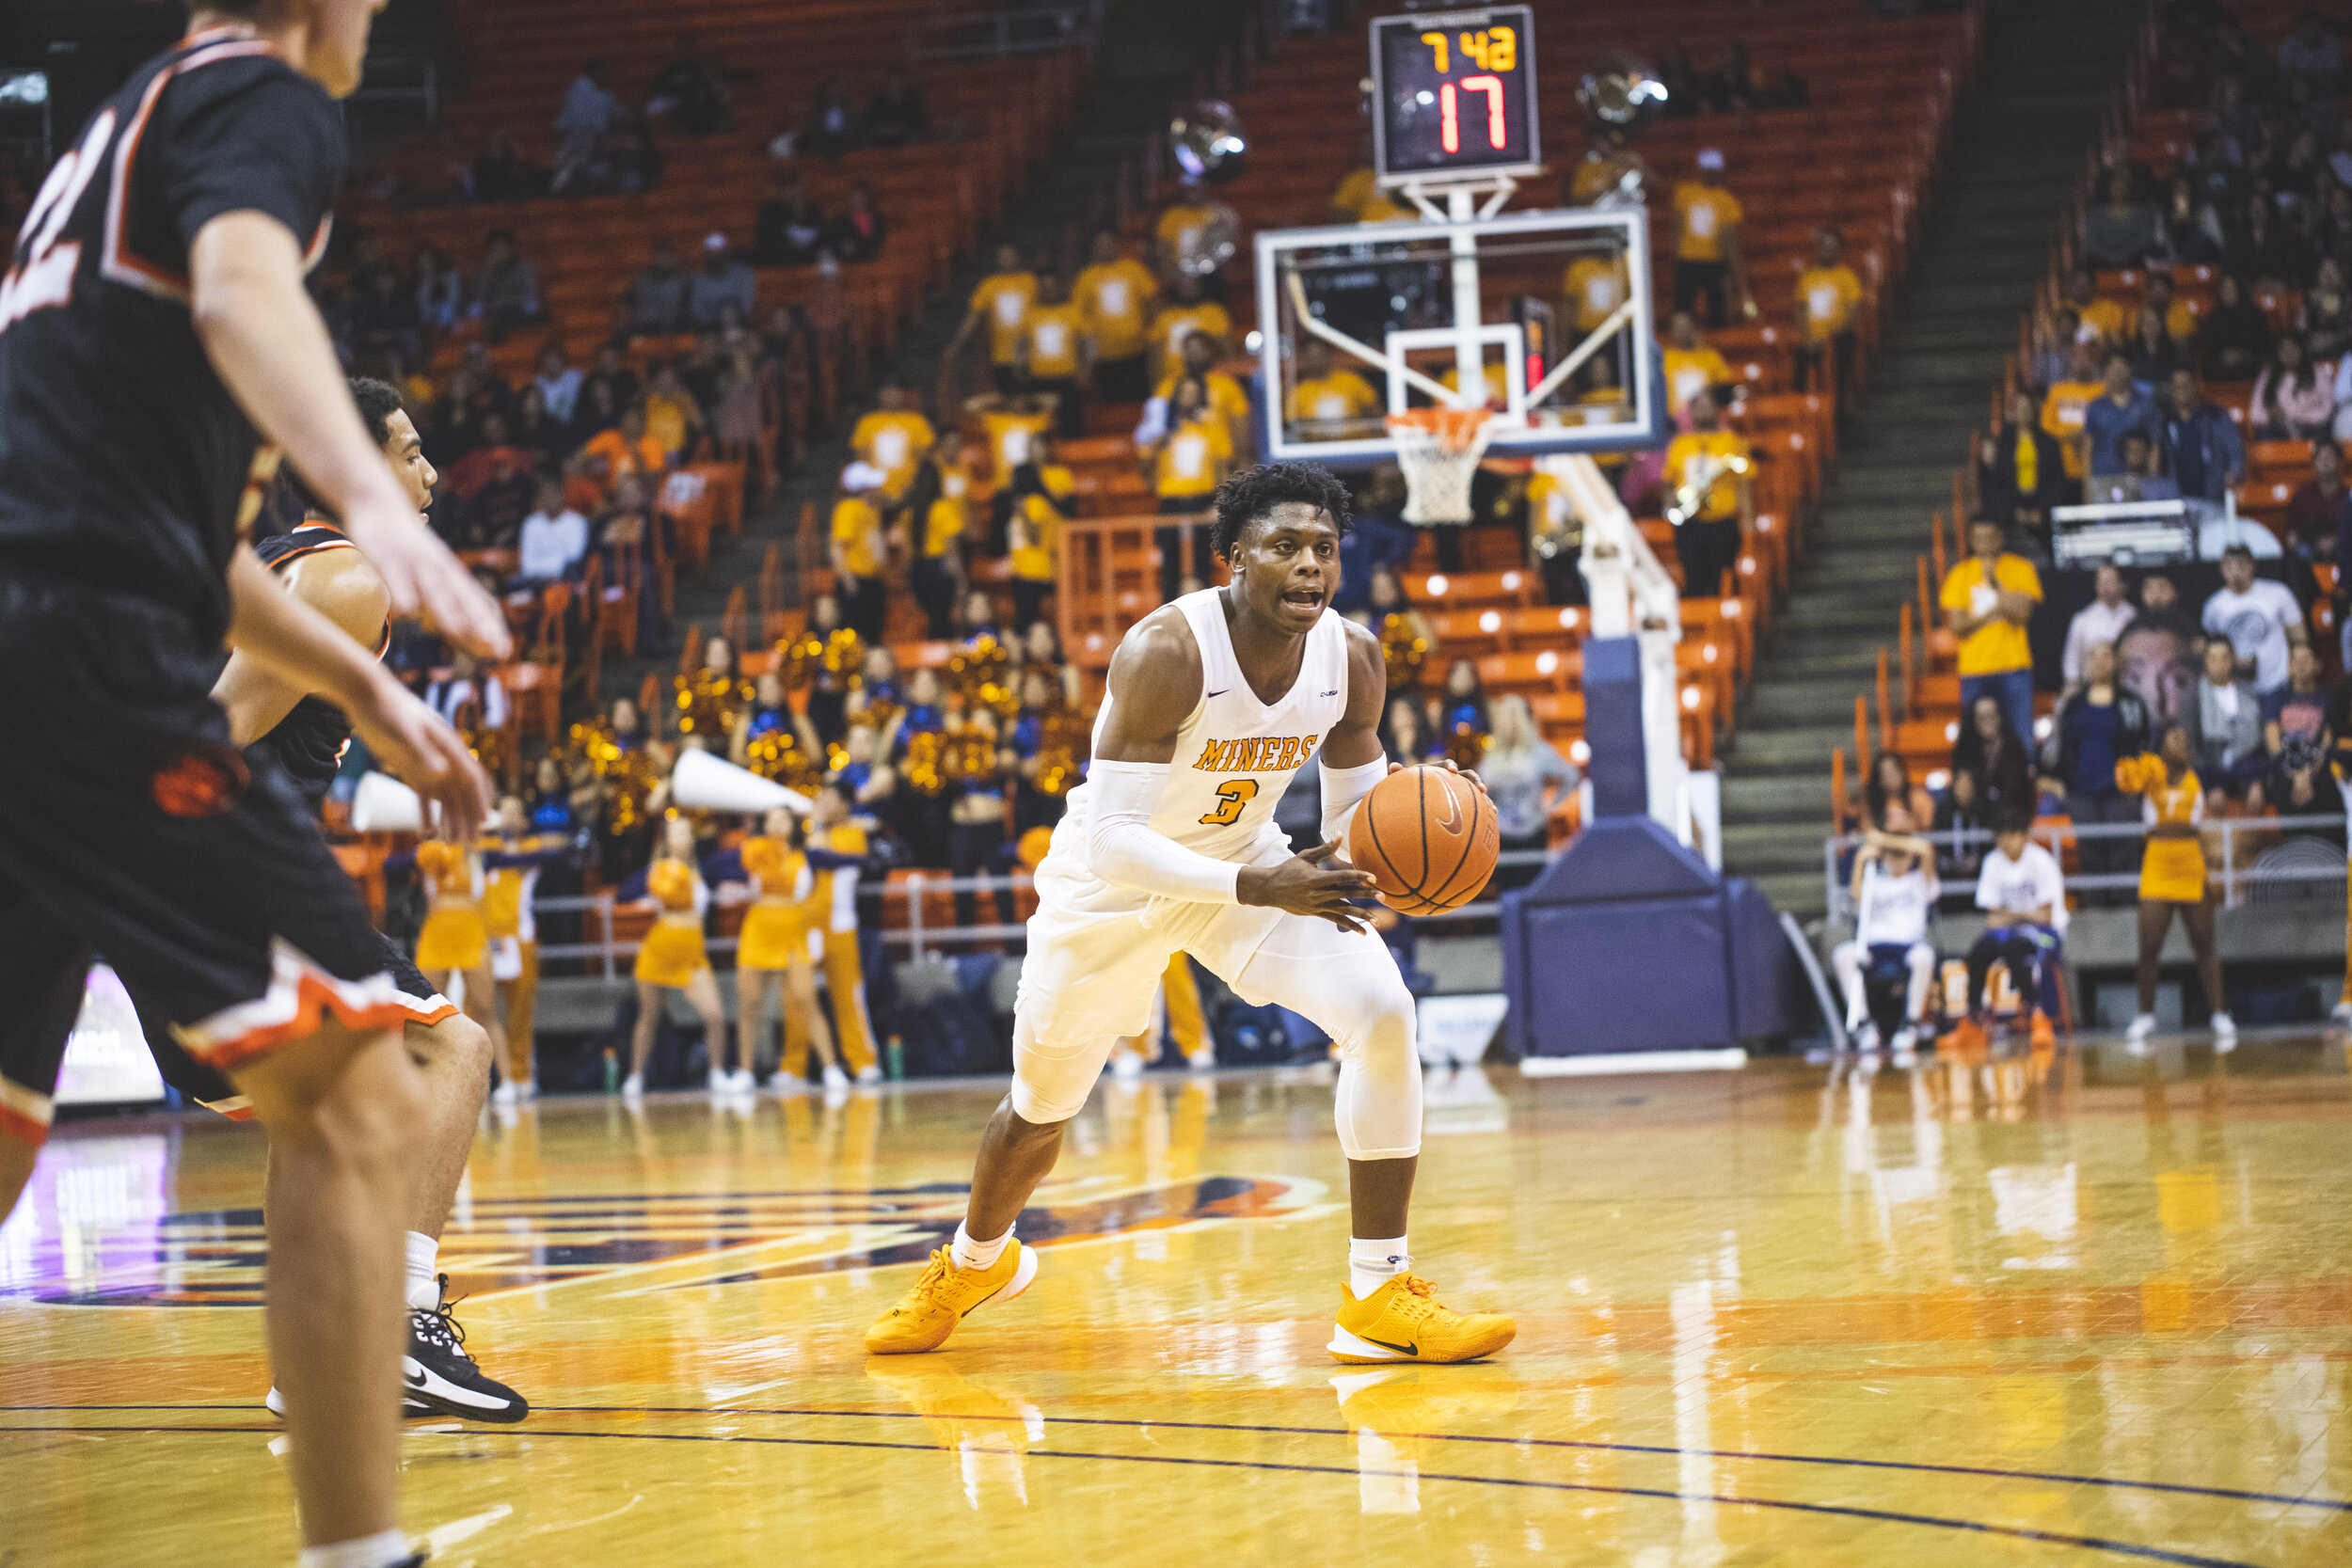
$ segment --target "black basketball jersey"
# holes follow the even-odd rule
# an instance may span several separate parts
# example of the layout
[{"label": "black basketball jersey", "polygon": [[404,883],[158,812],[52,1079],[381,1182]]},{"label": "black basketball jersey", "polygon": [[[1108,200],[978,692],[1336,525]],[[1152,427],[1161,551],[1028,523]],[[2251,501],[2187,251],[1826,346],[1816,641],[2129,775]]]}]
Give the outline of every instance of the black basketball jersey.
[{"label": "black basketball jersey", "polygon": [[202,225],[228,212],[257,210],[281,221],[315,261],[323,253],[347,153],[338,107],[324,88],[279,59],[269,45],[225,27],[192,36],[143,67],[102,107],[46,179],[21,230],[0,293],[0,574],[13,570],[146,598],[184,614],[203,646],[216,647],[228,623],[227,562],[278,463],[213,369],[192,325],[188,249]]},{"label": "black basketball jersey", "polygon": [[[342,708],[317,696],[307,695],[256,744],[271,750],[314,809],[324,799],[337,774],[353,728]],[[253,546],[258,556],[276,573],[294,560],[324,550],[357,548],[338,529],[312,520],[283,534],[258,540]],[[389,625],[376,651],[379,658],[389,647]]]}]

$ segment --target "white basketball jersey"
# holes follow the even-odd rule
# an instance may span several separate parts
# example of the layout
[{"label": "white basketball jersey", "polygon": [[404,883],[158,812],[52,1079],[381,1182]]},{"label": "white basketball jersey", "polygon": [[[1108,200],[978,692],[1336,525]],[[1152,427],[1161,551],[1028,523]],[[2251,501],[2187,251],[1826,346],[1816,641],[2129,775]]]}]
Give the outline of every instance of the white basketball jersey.
[{"label": "white basketball jersey", "polygon": [[[1202,676],[1201,698],[1180,730],[1170,774],[1150,824],[1153,830],[1208,858],[1252,864],[1274,849],[1288,853],[1288,837],[1272,825],[1273,811],[1295,773],[1345,712],[1347,699],[1346,623],[1327,608],[1308,634],[1301,667],[1288,692],[1271,705],[1261,702],[1241,673],[1232,643],[1219,589],[1204,589],[1172,601],[1185,617],[1200,650]],[[1039,875],[1041,895],[1097,912],[1146,906],[1149,896],[1105,884],[1085,863],[1091,786],[1074,788]],[[1111,717],[1113,700],[1106,695],[1094,727],[1097,744]]]}]

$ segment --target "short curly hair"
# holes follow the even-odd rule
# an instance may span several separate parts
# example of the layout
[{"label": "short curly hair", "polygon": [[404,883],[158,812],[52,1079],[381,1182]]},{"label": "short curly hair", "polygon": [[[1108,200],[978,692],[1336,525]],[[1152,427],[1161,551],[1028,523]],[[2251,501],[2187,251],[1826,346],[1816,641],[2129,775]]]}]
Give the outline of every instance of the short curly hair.
[{"label": "short curly hair", "polygon": [[1343,539],[1352,527],[1351,497],[1345,485],[1327,467],[1314,463],[1284,462],[1259,466],[1233,473],[1219,485],[1212,499],[1216,515],[1210,542],[1216,554],[1229,562],[1248,526],[1265,517],[1276,506],[1295,501],[1329,514]]}]

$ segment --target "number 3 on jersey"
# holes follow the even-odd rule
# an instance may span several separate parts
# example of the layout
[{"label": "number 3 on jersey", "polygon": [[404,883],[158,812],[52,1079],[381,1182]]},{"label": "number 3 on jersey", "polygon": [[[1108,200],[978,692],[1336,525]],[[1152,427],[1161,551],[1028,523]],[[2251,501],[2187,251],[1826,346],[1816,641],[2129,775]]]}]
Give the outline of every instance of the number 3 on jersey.
[{"label": "number 3 on jersey", "polygon": [[1221,826],[1230,825],[1236,821],[1246,806],[1259,792],[1259,781],[1244,777],[1225,783],[1216,790],[1220,804],[1199,819],[1201,825]]}]

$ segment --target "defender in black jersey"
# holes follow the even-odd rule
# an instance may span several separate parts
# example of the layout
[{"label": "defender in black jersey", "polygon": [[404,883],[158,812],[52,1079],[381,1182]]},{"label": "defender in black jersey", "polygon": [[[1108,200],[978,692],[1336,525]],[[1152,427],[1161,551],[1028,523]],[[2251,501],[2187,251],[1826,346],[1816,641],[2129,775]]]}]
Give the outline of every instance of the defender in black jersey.
[{"label": "defender in black jersey", "polygon": [[[403,1040],[424,1083],[425,1112],[403,1144],[410,1182],[405,1214],[410,1337],[402,1370],[406,1414],[507,1422],[522,1420],[530,1408],[520,1394],[482,1373],[453,1317],[437,1262],[439,1239],[461,1182],[487,1087],[494,1045],[485,1031],[434,989],[403,948],[381,936],[382,962],[407,1020]],[[326,699],[291,689],[232,657],[215,688],[237,740],[262,731],[247,750],[267,752],[291,776],[314,819],[339,770],[353,730],[347,715]],[[332,619],[355,641],[380,658],[390,643],[381,579],[345,533],[317,515],[315,502],[290,469],[279,481],[306,509],[303,524],[255,543],[254,552],[293,594]],[[411,504],[422,512],[437,479],[396,389],[382,381],[356,377],[349,383],[356,407]],[[166,1080],[191,1099],[235,1120],[251,1117],[250,1103],[223,1076],[180,1052],[158,1010],[134,989],[130,991]],[[282,1414],[282,1401],[274,1388],[264,1402]]]},{"label": "defender in black jersey", "polygon": [[0,1191],[12,1205],[47,1121],[46,1096],[15,1079],[16,1064],[48,1055],[72,1024],[84,972],[98,954],[161,1009],[184,1051],[231,1077],[273,1134],[268,1336],[292,1439],[289,1466],[305,1542],[352,1568],[389,1568],[411,1556],[397,1528],[401,1137],[421,1104],[377,937],[281,765],[240,752],[211,690],[223,642],[279,678],[332,696],[383,758],[470,833],[487,809],[487,784],[461,741],[324,617],[280,590],[244,541],[282,449],[371,557],[395,611],[427,610],[450,636],[502,655],[508,642],[496,608],[416,519],[360,425],[302,275],[322,251],[345,155],[334,97],[357,87],[376,0],[204,0],[188,38],[135,71],[84,129],[36,196],[0,285],[0,1078],[7,1078]]}]

